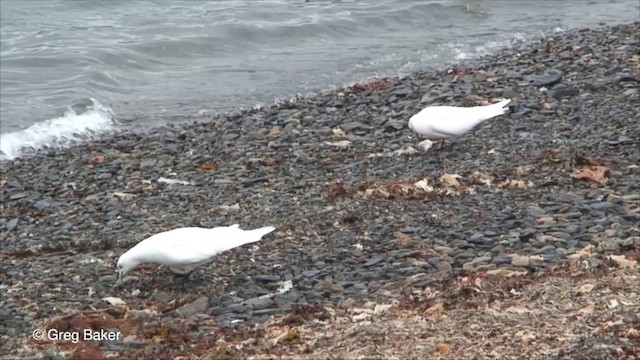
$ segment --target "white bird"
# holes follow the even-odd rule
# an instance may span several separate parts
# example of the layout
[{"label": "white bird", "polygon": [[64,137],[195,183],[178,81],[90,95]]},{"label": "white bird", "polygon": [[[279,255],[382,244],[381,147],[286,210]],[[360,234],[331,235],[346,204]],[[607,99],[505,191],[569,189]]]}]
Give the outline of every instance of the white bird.
[{"label": "white bird", "polygon": [[189,274],[197,267],[205,263],[218,254],[236,247],[259,241],[264,236],[275,230],[273,225],[252,230],[242,230],[237,223],[230,226],[210,228],[189,227],[179,228],[156,234],[143,240],[121,255],[117,262],[118,282],[121,283],[126,273],[141,263],[157,263],[168,266],[172,272],[183,275]]},{"label": "white bird", "polygon": [[411,117],[408,124],[409,128],[418,134],[430,140],[437,140],[454,139],[463,135],[482,122],[496,116],[504,114],[507,110],[506,105],[510,103],[511,99],[503,99],[499,102],[491,105],[468,107],[436,106],[427,107]]}]

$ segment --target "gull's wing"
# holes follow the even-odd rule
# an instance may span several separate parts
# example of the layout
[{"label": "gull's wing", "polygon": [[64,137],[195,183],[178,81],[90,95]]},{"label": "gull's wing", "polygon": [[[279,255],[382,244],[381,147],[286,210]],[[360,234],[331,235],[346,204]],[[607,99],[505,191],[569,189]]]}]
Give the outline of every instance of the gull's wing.
[{"label": "gull's wing", "polygon": [[262,229],[250,230],[243,230],[236,226],[220,227],[210,229],[202,228],[181,228],[154,235],[145,241],[147,243],[139,250],[145,252],[149,260],[172,266],[182,266],[200,263],[208,260],[222,252],[253,242],[259,241],[265,233]]},{"label": "gull's wing", "polygon": [[469,111],[469,108],[464,108],[445,106],[435,106],[426,108],[416,115],[413,121],[413,125],[416,132],[432,136],[446,138],[455,137],[459,136],[475,125],[476,121],[472,111]]}]

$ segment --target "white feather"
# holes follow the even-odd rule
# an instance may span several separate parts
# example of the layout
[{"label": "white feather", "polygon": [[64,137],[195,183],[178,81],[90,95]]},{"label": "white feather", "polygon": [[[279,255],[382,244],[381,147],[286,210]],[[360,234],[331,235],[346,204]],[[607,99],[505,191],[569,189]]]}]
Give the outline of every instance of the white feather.
[{"label": "white feather", "polygon": [[504,114],[507,110],[505,106],[510,103],[510,99],[504,99],[497,103],[485,106],[465,107],[439,106],[428,107],[411,117],[409,121],[409,128],[415,132],[431,140],[435,140],[450,139],[458,137],[469,131],[480,123],[496,116]]},{"label": "white feather", "polygon": [[273,225],[252,230],[241,230],[238,224],[225,227],[207,228],[191,227],[179,228],[156,234],[140,242],[119,257],[118,264],[121,279],[130,269],[142,263],[158,263],[170,267],[173,272],[181,274],[189,273],[198,266],[207,262],[212,258],[223,252],[243,245],[261,240],[263,236],[275,230]]}]

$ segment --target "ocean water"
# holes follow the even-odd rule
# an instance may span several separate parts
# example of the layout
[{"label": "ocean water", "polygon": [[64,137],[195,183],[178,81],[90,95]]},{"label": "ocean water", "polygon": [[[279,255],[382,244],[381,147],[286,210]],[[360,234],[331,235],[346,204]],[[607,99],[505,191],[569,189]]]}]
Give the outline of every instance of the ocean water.
[{"label": "ocean water", "polygon": [[0,158],[9,159],[20,155],[25,149],[61,145],[74,140],[86,141],[103,133],[125,127],[143,129],[171,122],[190,120],[233,108],[272,104],[276,100],[382,76],[405,74],[479,56],[516,43],[571,28],[639,21],[640,6],[636,0],[226,0],[217,1],[177,0],[137,1],[97,0],[1,0],[0,6]]}]

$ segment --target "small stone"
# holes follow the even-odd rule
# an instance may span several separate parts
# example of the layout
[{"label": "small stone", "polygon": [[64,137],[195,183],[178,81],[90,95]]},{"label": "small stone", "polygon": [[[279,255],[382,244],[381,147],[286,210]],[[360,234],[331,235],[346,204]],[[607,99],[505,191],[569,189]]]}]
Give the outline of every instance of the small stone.
[{"label": "small stone", "polygon": [[293,303],[298,301],[298,296],[292,293],[287,293],[289,294],[277,294],[273,297],[273,301],[275,302],[284,303]]},{"label": "small stone", "polygon": [[566,60],[571,59],[573,58],[573,54],[569,51],[563,51],[558,54],[558,55],[560,59]]},{"label": "small stone", "polygon": [[514,255],[511,260],[511,264],[514,266],[521,267],[526,267],[530,265],[530,258],[525,256],[524,256]]},{"label": "small stone", "polygon": [[253,312],[253,316],[259,317],[260,316],[265,316],[274,314],[279,309],[268,308],[264,308],[266,309],[258,309],[254,311]]},{"label": "small stone", "polygon": [[466,240],[471,243],[481,244],[485,241],[483,241],[484,235],[481,233],[476,233]]},{"label": "small stone", "polygon": [[374,129],[372,126],[369,126],[362,123],[353,121],[354,122],[349,122],[342,124],[341,128],[346,131],[361,130],[370,131]]},{"label": "small stone", "polygon": [[333,293],[341,292],[344,288],[341,284],[337,283],[332,282],[334,281],[328,280],[330,281],[324,281],[321,283],[321,287],[324,291],[335,292]]},{"label": "small stone", "polygon": [[402,233],[411,234],[416,234],[420,232],[422,228],[420,227],[406,227],[400,230]]},{"label": "small stone", "polygon": [[397,272],[405,275],[409,275],[423,272],[419,268],[412,266],[410,267],[400,268],[396,270]]},{"label": "small stone", "polygon": [[258,275],[253,279],[258,282],[268,283],[272,282],[276,282],[280,281],[280,276],[272,275]]},{"label": "small stone", "polygon": [[491,256],[487,255],[484,256],[475,258],[472,262],[476,265],[489,263],[491,260]]},{"label": "small stone", "polygon": [[353,307],[355,303],[355,302],[353,298],[347,298],[345,299],[338,304],[339,308],[346,309],[354,308]]},{"label": "small stone", "polygon": [[454,251],[451,247],[438,245],[434,245],[433,248],[436,252],[441,253],[447,254],[449,255],[453,254],[453,250]]},{"label": "small stone", "polygon": [[320,273],[321,273],[321,270],[307,270],[309,271],[305,271],[301,274],[305,277],[314,277]]},{"label": "small stone", "polygon": [[471,271],[475,271],[475,264],[472,262],[466,262],[468,263],[464,263],[462,267],[464,269],[462,270],[473,272]]},{"label": "small stone", "polygon": [[562,232],[558,231],[559,232],[549,232],[548,235],[556,238],[557,240],[555,241],[563,241],[561,240],[567,241],[572,239],[573,237],[572,235],[566,232]]},{"label": "small stone", "polygon": [[552,245],[547,245],[538,250],[537,252],[542,254],[547,253],[551,253],[556,251],[556,247]]},{"label": "small stone", "polygon": [[244,302],[245,305],[253,307],[254,310],[259,310],[264,309],[269,307],[273,304],[273,300],[267,297],[258,297],[260,298],[255,298],[249,299]]},{"label": "small stone", "polygon": [[151,160],[147,160],[141,163],[140,166],[141,169],[147,169],[153,167],[156,163],[157,161],[154,159],[149,159]]},{"label": "small stone", "polygon": [[226,308],[219,306],[214,307],[210,308],[209,313],[209,315],[211,315],[215,316],[224,314],[226,310],[224,309]]},{"label": "small stone", "polygon": [[533,228],[527,228],[522,231],[519,236],[522,241],[526,241],[532,238],[536,235],[537,231],[537,229]]},{"label": "small stone", "polygon": [[361,283],[357,282],[359,283],[354,283],[352,286],[345,289],[344,293],[348,294],[359,295],[363,294],[368,292],[368,288],[365,284]]},{"label": "small stone", "polygon": [[44,210],[50,207],[51,205],[51,203],[45,200],[40,200],[36,202],[35,207],[41,210]]},{"label": "small stone", "polygon": [[166,303],[170,302],[174,298],[171,294],[167,292],[162,291],[157,293],[156,293],[151,297],[155,300]]},{"label": "small stone", "polygon": [[497,257],[493,257],[491,261],[492,263],[497,265],[498,266],[508,264],[510,264],[512,260],[510,257],[506,256],[495,256]]},{"label": "small stone", "polygon": [[437,266],[437,272],[444,273],[449,273],[453,271],[453,269],[450,263],[446,262],[442,261],[444,262],[440,262]]},{"label": "small stone", "polygon": [[553,72],[555,73],[550,73],[542,75],[532,75],[527,78],[531,83],[532,85],[541,87],[544,86],[550,86],[559,83],[562,79],[563,74],[560,72]]},{"label": "small stone", "polygon": [[11,195],[9,198],[9,200],[17,200],[22,199],[28,197],[28,194],[23,192],[24,193],[19,193]]},{"label": "small stone", "polygon": [[383,126],[384,131],[387,132],[392,132],[399,131],[405,128],[406,126],[405,124],[398,121],[390,120]]},{"label": "small stone", "polygon": [[476,271],[480,271],[480,272],[484,271],[488,271],[493,270],[497,268],[496,264],[490,263],[492,264],[481,264],[476,267]]},{"label": "small stone", "polygon": [[362,265],[365,267],[370,267],[378,264],[383,261],[383,258],[381,257],[374,257],[369,260],[364,264]]},{"label": "small stone", "polygon": [[544,225],[550,225],[555,223],[556,222],[552,216],[542,216],[537,219],[537,221],[538,223]]},{"label": "small stone", "polygon": [[98,197],[98,196],[91,194],[93,195],[89,195],[84,198],[84,201],[88,203],[97,203],[99,198]]},{"label": "small stone", "polygon": [[576,96],[580,93],[578,89],[569,88],[566,88],[562,89],[550,90],[549,95],[557,100],[559,100]]},{"label": "small stone", "polygon": [[229,310],[235,313],[241,313],[245,311],[246,307],[246,306],[241,303],[235,303],[237,304],[232,304],[227,307]]},{"label": "small stone", "polygon": [[542,261],[547,262],[553,262],[561,259],[562,257],[561,255],[557,254],[545,254],[543,255],[542,256]]},{"label": "small stone", "polygon": [[19,221],[18,217],[10,220],[5,224],[7,231],[12,231],[16,229],[18,225]]},{"label": "small stone", "polygon": [[205,314],[208,307],[208,297],[203,296],[190,303],[184,305],[176,310],[176,313],[180,316],[184,318],[189,318],[193,316],[199,314]]},{"label": "small stone", "polygon": [[579,231],[580,229],[581,228],[577,225],[575,224],[571,224],[565,227],[565,232],[570,233],[568,234],[573,234]]}]

